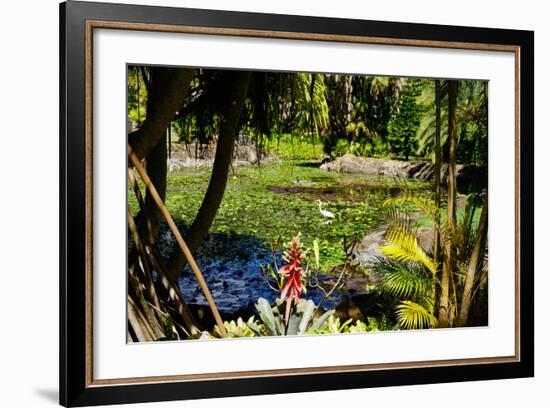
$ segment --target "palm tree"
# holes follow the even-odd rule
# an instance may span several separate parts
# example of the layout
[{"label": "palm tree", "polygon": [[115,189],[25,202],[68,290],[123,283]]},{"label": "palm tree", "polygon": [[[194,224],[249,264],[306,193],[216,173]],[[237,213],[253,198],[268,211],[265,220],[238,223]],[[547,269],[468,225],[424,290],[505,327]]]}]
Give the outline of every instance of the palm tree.
[{"label": "palm tree", "polygon": [[[447,182],[447,229],[453,228],[455,224],[456,214],[456,163],[457,141],[456,105],[458,90],[458,81],[451,80],[448,84],[448,116],[449,160]],[[453,249],[451,240],[445,240],[443,258],[443,270],[441,278],[441,291],[439,301],[439,313],[438,317],[440,326],[447,327],[450,323],[449,318],[451,315],[450,288],[454,284],[452,263],[453,259]]]},{"label": "palm tree", "polygon": [[475,290],[474,285],[476,278],[482,274],[483,262],[483,258],[485,251],[487,237],[488,217],[488,204],[486,194],[483,194],[483,206],[478,227],[469,262],[465,279],[460,310],[458,318],[458,326],[463,326],[467,325],[469,313]]},{"label": "palm tree", "polygon": [[434,160],[434,178],[435,200],[435,205],[436,209],[434,231],[434,242],[433,257],[436,264],[439,264],[440,250],[440,219],[441,197],[441,80],[435,80],[435,127]]}]

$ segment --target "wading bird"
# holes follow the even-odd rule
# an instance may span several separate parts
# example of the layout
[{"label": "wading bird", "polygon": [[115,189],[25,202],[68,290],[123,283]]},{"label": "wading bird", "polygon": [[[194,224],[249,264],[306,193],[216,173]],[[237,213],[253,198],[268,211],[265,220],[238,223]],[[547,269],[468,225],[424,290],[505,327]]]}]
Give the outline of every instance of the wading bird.
[{"label": "wading bird", "polygon": [[335,218],[334,212],[333,214],[332,212],[325,210],[323,210],[321,206],[322,205],[322,201],[319,199],[316,201],[318,202],[319,210],[322,216],[326,218],[327,218],[326,224],[331,224],[333,219]]}]

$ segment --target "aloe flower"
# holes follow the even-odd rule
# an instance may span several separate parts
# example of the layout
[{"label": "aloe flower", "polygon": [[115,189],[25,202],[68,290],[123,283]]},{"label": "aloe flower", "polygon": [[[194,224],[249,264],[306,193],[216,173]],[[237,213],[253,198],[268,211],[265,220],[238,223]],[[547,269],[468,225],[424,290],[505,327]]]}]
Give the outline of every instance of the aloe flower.
[{"label": "aloe flower", "polygon": [[300,299],[301,292],[305,292],[305,286],[302,281],[305,276],[305,274],[301,263],[305,255],[302,251],[302,244],[300,241],[300,233],[297,236],[293,238],[283,256],[283,260],[287,263],[276,272],[282,277],[284,282],[280,294],[280,298],[286,301],[285,325],[289,325],[288,324],[293,298],[297,303]]}]

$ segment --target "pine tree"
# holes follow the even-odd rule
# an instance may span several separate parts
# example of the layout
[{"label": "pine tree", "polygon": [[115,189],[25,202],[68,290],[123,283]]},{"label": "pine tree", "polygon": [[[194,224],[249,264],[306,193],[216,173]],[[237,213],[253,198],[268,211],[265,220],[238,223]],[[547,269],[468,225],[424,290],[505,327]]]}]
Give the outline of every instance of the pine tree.
[{"label": "pine tree", "polygon": [[417,97],[420,96],[422,89],[422,80],[418,79],[408,79],[406,84],[402,89],[397,109],[393,117],[388,126],[388,139],[391,151],[398,156],[404,156],[407,161],[412,152],[416,151],[416,135],[420,122],[422,114],[421,108],[417,103]]}]

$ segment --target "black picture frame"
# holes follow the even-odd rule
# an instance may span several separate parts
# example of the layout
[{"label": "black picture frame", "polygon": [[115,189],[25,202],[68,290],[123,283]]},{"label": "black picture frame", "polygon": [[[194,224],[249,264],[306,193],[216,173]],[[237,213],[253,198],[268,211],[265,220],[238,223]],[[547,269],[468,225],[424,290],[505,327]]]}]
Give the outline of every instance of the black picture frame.
[{"label": "black picture frame", "polygon": [[[60,403],[65,406],[79,406],[282,393],[480,380],[531,377],[534,371],[534,32],[528,31],[328,18],[145,6],[70,1],[60,4]],[[521,250],[518,261],[519,358],[515,361],[486,364],[445,364],[428,366],[273,376],[242,377],[219,380],[170,381],[146,383],[94,385],[87,370],[90,363],[87,339],[90,322],[86,319],[90,298],[85,271],[90,254],[87,245],[87,203],[90,199],[86,189],[86,158],[90,153],[86,144],[86,31],[88,21],[99,21],[204,27],[286,33],[313,34],[328,36],[347,36],[448,43],[479,44],[517,47],[520,69],[517,81],[519,96],[518,104],[520,144],[517,150],[516,165],[519,175],[515,200],[521,200],[516,241]]]}]

